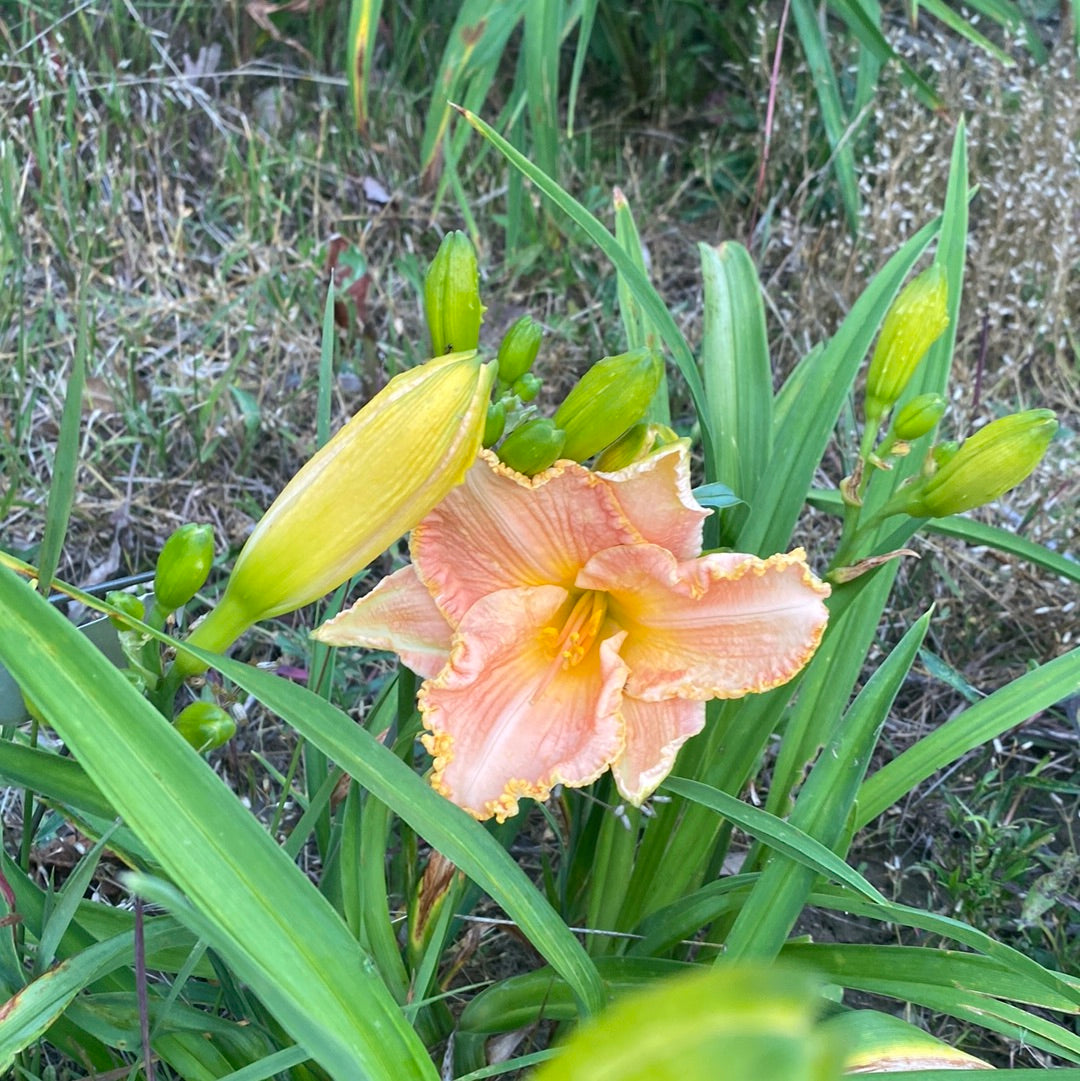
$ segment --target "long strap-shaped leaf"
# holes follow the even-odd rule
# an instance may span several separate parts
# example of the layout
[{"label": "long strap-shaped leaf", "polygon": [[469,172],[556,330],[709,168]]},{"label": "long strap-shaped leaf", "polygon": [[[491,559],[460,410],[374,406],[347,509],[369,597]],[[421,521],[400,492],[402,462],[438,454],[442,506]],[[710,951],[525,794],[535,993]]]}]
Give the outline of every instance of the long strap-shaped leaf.
[{"label": "long strap-shaped leaf", "polygon": [[239,662],[196,651],[215,666],[220,672],[266,705],[394,811],[405,822],[487,891],[519,926],[532,944],[570,984],[585,1013],[599,1012],[605,1002],[603,986],[594,965],[571,932],[512,858],[482,826],[429,787],[415,772],[344,713],[302,687]]},{"label": "long strap-shaped leaf", "polygon": [[1058,701],[1080,690],[1080,651],[1078,647],[1022,676],[951,719],[872,775],[861,787],[855,813],[854,828],[861,828],[936,771]]},{"label": "long strap-shaped leaf", "polygon": [[331,906],[191,748],[73,626],[5,568],[0,568],[0,657],[109,800],[214,930],[210,942],[255,990],[287,1030],[333,1077],[348,1081],[361,1077],[381,1081],[432,1081],[437,1075],[423,1046],[365,956]]}]

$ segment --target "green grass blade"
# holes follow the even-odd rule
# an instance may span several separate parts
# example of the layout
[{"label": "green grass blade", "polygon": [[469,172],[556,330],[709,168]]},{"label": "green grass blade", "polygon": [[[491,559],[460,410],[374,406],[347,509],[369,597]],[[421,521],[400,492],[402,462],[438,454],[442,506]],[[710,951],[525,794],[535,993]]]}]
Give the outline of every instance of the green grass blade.
[{"label": "green grass blade", "polygon": [[70,375],[68,379],[49,489],[45,522],[38,562],[39,578],[38,589],[47,596],[58,564],[66,533],[74,498],[79,457],[81,420],[90,346],[89,305],[84,282],[79,288],[76,340]]},{"label": "green grass blade", "polygon": [[882,64],[898,62],[903,79],[915,92],[922,104],[932,109],[943,108],[943,102],[940,96],[917,72],[910,64],[896,53],[859,0],[828,0],[828,6],[842,18],[859,42]]},{"label": "green grass blade", "polygon": [[525,11],[525,0],[463,0],[442,57],[426,119],[420,153],[423,174],[431,181],[439,172],[441,150],[451,115],[450,101],[461,101],[463,88],[469,86],[469,97],[477,108],[484,101],[509,38]]},{"label": "green grass blade", "polygon": [[770,847],[831,880],[844,883],[866,897],[883,902],[884,898],[866,879],[818,841],[783,820],[745,803],[726,793],[695,781],[670,776],[661,787],[665,790],[707,807],[731,821]]},{"label": "green grass blade", "polygon": [[366,133],[369,125],[368,97],[376,34],[382,7],[382,0],[351,0],[347,44],[347,60],[350,95],[356,127],[359,132]]},{"label": "green grass blade", "polygon": [[1080,651],[1078,647],[1020,677],[954,717],[872,775],[861,787],[855,814],[855,829],[861,828],[939,769],[955,761],[969,751],[995,738],[1033,715],[1080,690]]},{"label": "green grass blade", "polygon": [[537,950],[572,984],[587,1013],[601,1009],[604,993],[594,966],[576,939],[505,850],[476,821],[435,792],[403,762],[342,712],[304,688],[249,666],[200,651],[195,652],[285,720],[349,774],[482,887],[502,906]]},{"label": "green grass blade", "polygon": [[1076,582],[1080,582],[1080,562],[1016,534],[1007,529],[986,524],[960,516],[929,520],[924,528],[928,532],[959,539],[974,545],[985,545],[1006,553],[1015,555],[1047,570]]},{"label": "green grass blade", "polygon": [[[711,427],[718,442],[719,480],[747,503],[770,497],[767,489],[760,490],[760,481],[772,451],[773,401],[771,367],[760,282],[751,257],[742,245],[728,241],[717,247],[700,244],[704,301],[701,364]],[[720,545],[731,545],[750,510],[745,504],[729,508],[721,517]]]},{"label": "green grass blade", "polygon": [[568,110],[566,134],[568,139],[572,139],[574,134],[574,124],[577,98],[598,5],[598,0],[582,0],[580,24],[572,69],[568,98]]},{"label": "green grass blade", "polygon": [[[659,330],[645,317],[625,276],[617,269],[617,292],[621,320],[629,349],[645,346],[655,350],[660,337]],[[620,188],[615,188],[613,194],[616,241],[633,261],[643,276],[648,280],[648,272],[645,262],[640,235],[629,204]],[[670,426],[670,398],[667,377],[665,371],[647,412],[645,419]]]},{"label": "green grass blade", "polygon": [[[929,611],[909,629],[902,639],[868,681],[829,738],[801,789],[788,822],[831,850],[841,848],[846,825],[869,759],[896,695],[918,653],[929,625]],[[779,952],[805,904],[816,876],[813,870],[792,860],[775,858],[767,864],[727,937],[724,958],[773,958]]]},{"label": "green grass blade", "polygon": [[0,568],[0,657],[107,798],[189,898],[212,932],[207,938],[276,1013],[283,1027],[335,1077],[430,1081],[437,1076],[424,1049],[370,964],[329,904],[175,730],[74,627],[5,568]]},{"label": "green grass blade", "polygon": [[976,30],[970,21],[954,11],[941,0],[920,0],[920,7],[943,23],[956,33],[995,58],[998,62],[1007,67],[1015,67],[1015,62],[1009,54]]},{"label": "green grass blade", "polygon": [[83,896],[89,887],[101,856],[116,825],[113,829],[104,834],[79,861],[61,888],[56,904],[49,912],[41,933],[34,961],[33,975],[39,976],[54,962],[61,942],[76,914]]},{"label": "green grass blade", "polygon": [[696,410],[702,422],[706,481],[715,481],[716,457],[715,440],[708,424],[704,390],[692,352],[670,313],[653,287],[612,235],[597,218],[474,113],[466,109],[461,112],[468,123],[493,145],[517,169],[576,224],[625,277],[629,288],[647,320],[656,326],[663,342],[671,352],[675,362],[686,383]]},{"label": "green grass blade", "polygon": [[808,353],[791,377],[806,389],[798,402],[789,400],[784,422],[774,434],[773,452],[760,484],[769,494],[769,499],[755,502],[737,541],[738,550],[766,555],[786,547],[822,457],[865,354],[888,307],[912,267],[939,229],[939,220],[924,226],[895,253],[855,302],[839,329],[823,350]]},{"label": "green grass blade", "polygon": [[532,140],[532,151],[538,167],[551,176],[558,175],[558,155],[560,126],[558,121],[559,87],[558,77],[560,50],[562,0],[532,0],[525,6],[523,42],[526,92]]},{"label": "green grass blade", "polygon": [[829,52],[827,40],[818,21],[816,9],[808,0],[791,0],[791,10],[810,71],[828,141],[832,151],[832,163],[849,227],[853,233],[857,232],[860,206],[851,135],[840,94],[839,86]]},{"label": "green grass blade", "polygon": [[[64,1011],[68,1005],[82,989],[123,965],[131,965],[133,961],[133,934],[126,932],[111,939],[93,945],[33,980],[14,997],[4,1004],[0,1029],[0,1073],[10,1068],[16,1054],[37,1040]],[[146,928],[144,942],[148,950],[164,944],[170,935],[175,934],[176,924],[171,920]]]}]

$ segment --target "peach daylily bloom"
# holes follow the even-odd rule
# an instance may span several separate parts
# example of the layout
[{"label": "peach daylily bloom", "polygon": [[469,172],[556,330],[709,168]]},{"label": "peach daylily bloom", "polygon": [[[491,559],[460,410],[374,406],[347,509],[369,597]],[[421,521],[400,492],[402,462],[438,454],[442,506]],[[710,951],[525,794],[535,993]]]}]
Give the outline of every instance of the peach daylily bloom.
[{"label": "peach daylily bloom", "polygon": [[426,729],[423,742],[434,758],[433,787],[480,819],[514,815],[521,797],[546,798],[554,785],[584,786],[610,768],[622,797],[636,805],[649,796],[670,772],[679,747],[704,726],[706,700],[764,691],[788,681],[811,658],[825,628],[827,587],[811,574],[801,550],[767,559],[728,553],[701,555],[703,510],[691,496],[687,449],[679,442],[615,473],[596,473],[567,460],[532,478],[516,473],[485,450],[466,476],[411,534],[412,564],[383,579],[368,595],[313,633],[321,642],[392,650],[424,679],[418,698]]}]

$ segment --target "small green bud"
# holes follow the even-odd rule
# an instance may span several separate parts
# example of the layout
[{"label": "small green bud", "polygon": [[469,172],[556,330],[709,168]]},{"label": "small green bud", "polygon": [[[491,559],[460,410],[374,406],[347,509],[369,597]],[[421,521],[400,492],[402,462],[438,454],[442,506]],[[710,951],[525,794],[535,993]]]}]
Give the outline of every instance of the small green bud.
[{"label": "small green bud", "polygon": [[437,357],[445,354],[476,350],[479,340],[479,329],[485,309],[480,300],[477,258],[472,243],[464,233],[455,230],[445,236],[428,270],[424,283],[424,299],[426,316],[432,343],[432,356]]},{"label": "small green bud", "polygon": [[533,373],[526,373],[515,380],[511,387],[512,393],[516,395],[522,403],[530,403],[537,397],[543,381]]},{"label": "small green bud", "polygon": [[961,444],[958,450],[931,475],[898,492],[884,509],[884,513],[902,512],[915,517],[942,517],[963,512],[990,502],[1025,479],[1035,468],[1043,456],[1058,426],[1054,412],[1044,409],[1037,409],[1007,416],[993,421]]},{"label": "small green bud", "polygon": [[560,458],[566,439],[566,433],[555,425],[549,418],[534,418],[521,425],[508,435],[498,451],[499,459],[511,468],[527,476],[533,476],[547,468]]},{"label": "small green bud", "polygon": [[943,271],[937,263],[911,281],[901,292],[887,312],[867,374],[865,407],[867,422],[874,424],[895,404],[929,349],[948,325],[947,302],[947,281]]},{"label": "small green bud", "polygon": [[940,395],[933,392],[915,397],[904,405],[896,414],[893,421],[893,434],[898,439],[908,441],[919,438],[932,430],[940,420],[944,413],[947,405],[946,400]]},{"label": "small green bud", "polygon": [[166,541],[157,561],[154,582],[155,601],[162,612],[172,612],[188,602],[207,579],[213,561],[213,528],[207,524],[187,523],[176,530]]},{"label": "small green bud", "polygon": [[507,332],[499,347],[497,358],[499,379],[504,383],[511,384],[530,370],[537,356],[542,336],[542,327],[527,314],[516,321]]},{"label": "small green bud", "polygon": [[[142,600],[129,593],[121,591],[108,591],[105,596],[106,602],[133,618],[141,621],[145,615],[145,606]],[[119,630],[128,630],[128,624],[124,620],[109,614],[109,621]]]},{"label": "small green bud", "polygon": [[201,753],[222,746],[232,738],[236,731],[236,725],[231,715],[214,703],[206,701],[196,701],[187,706],[175,719],[174,726],[189,744]]},{"label": "small green bud", "polygon": [[562,456],[577,461],[583,461],[607,447],[644,416],[660,384],[663,373],[662,361],[654,351],[646,347],[640,347],[626,353],[601,359],[588,370],[571,390],[555,414],[553,422],[568,433]]},{"label": "small green bud", "polygon": [[489,405],[485,425],[482,441],[483,447],[489,448],[495,444],[503,434],[506,422],[506,403],[502,399]]},{"label": "small green bud", "polygon": [[643,459],[656,450],[678,440],[678,434],[665,425],[641,421],[634,425],[599,455],[595,463],[595,470],[603,472],[614,472]]}]

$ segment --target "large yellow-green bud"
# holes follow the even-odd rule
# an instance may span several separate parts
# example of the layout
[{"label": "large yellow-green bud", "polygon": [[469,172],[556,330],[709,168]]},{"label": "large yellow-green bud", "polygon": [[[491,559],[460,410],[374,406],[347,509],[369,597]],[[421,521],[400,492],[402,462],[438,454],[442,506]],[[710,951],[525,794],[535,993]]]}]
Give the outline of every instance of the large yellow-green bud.
[{"label": "large yellow-green bud", "polygon": [[943,396],[935,393],[929,393],[915,397],[898,410],[893,420],[892,430],[895,437],[907,441],[917,439],[931,431],[938,424],[946,409],[947,403]]},{"label": "large yellow-green bud", "polygon": [[173,532],[166,541],[156,563],[154,582],[155,603],[162,613],[172,612],[188,602],[206,581],[212,565],[214,542],[212,526],[206,524],[186,523]]},{"label": "large yellow-green bud", "polygon": [[[479,453],[496,365],[481,363],[475,352],[438,357],[396,376],[299,470],[256,526],[237,559],[220,604],[191,632],[190,643],[212,651],[222,651],[251,624],[301,607],[321,597],[360,571],[399,537],[412,528],[461,481]],[[205,667],[181,654],[177,666],[186,675]]]},{"label": "large yellow-green bud", "polygon": [[865,411],[868,424],[876,426],[882,417],[897,401],[929,349],[948,325],[947,302],[947,281],[943,270],[936,263],[912,281],[902,290],[887,312],[867,374]]},{"label": "large yellow-green bud", "polygon": [[566,433],[547,418],[538,417],[525,422],[508,435],[497,451],[500,460],[514,470],[527,476],[532,476],[548,468],[563,455]]},{"label": "large yellow-green bud", "polygon": [[455,230],[445,236],[425,278],[424,287],[425,311],[432,343],[432,355],[436,357],[449,353],[457,353],[475,350],[479,342],[479,331],[485,309],[480,300],[477,258],[472,243],[464,233]]},{"label": "large yellow-green bud", "polygon": [[499,379],[506,384],[511,384],[530,370],[537,356],[542,337],[542,327],[527,314],[516,321],[507,332],[500,345],[497,356]]},{"label": "large yellow-green bud", "polygon": [[990,423],[961,444],[958,450],[932,474],[897,492],[883,509],[882,514],[905,513],[913,517],[941,517],[959,513],[990,502],[1025,479],[1035,468],[1043,456],[1058,426],[1054,412],[1044,409],[1036,409],[1004,417]]},{"label": "large yellow-green bud", "polygon": [[581,462],[607,447],[644,416],[659,386],[663,373],[662,360],[648,347],[640,347],[626,353],[601,359],[588,370],[571,390],[554,415],[554,424],[566,432],[566,441],[562,451],[562,457]]}]

